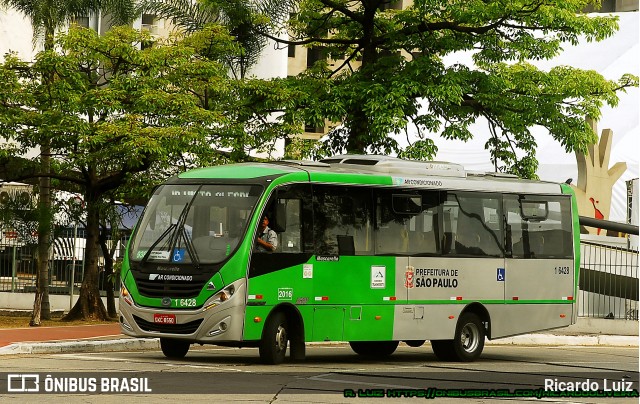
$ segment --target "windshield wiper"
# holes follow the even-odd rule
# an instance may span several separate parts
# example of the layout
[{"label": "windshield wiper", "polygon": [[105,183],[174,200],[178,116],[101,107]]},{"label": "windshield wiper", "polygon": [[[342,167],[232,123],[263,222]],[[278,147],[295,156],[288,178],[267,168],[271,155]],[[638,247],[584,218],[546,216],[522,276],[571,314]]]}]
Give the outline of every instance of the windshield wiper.
[{"label": "windshield wiper", "polygon": [[186,229],[183,225],[181,233],[180,234],[184,240],[187,252],[189,255],[193,264],[195,265],[196,269],[199,269],[200,265],[200,261],[192,241],[187,233]]},{"label": "windshield wiper", "polygon": [[155,247],[168,235],[182,222],[183,217],[185,217],[189,207],[191,206],[191,203],[185,205],[178,218],[176,222],[169,225],[167,229],[154,241],[143,257],[140,262],[141,264],[145,264],[150,256]]}]

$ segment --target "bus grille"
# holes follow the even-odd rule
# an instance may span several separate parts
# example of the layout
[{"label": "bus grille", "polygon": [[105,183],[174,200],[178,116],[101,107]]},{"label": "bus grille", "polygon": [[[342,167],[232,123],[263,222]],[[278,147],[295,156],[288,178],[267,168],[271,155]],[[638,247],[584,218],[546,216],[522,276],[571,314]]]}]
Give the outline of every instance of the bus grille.
[{"label": "bus grille", "polygon": [[147,321],[140,318],[134,315],[134,319],[140,328],[145,331],[152,332],[158,332],[176,334],[192,334],[196,331],[204,319],[201,319],[186,323],[182,324],[159,324]]},{"label": "bus grille", "polygon": [[186,283],[182,283],[167,281],[163,281],[159,282],[155,281],[148,281],[141,279],[136,279],[138,290],[141,295],[149,297],[161,297],[186,298],[197,297],[204,286],[204,282]]}]

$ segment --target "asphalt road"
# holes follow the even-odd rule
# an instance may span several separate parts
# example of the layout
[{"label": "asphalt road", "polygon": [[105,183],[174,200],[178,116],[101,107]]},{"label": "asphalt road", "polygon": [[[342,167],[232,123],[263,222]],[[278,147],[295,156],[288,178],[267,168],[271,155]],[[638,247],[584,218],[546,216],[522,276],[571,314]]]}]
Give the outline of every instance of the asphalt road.
[{"label": "asphalt road", "polygon": [[[437,361],[428,344],[420,348],[411,348],[402,344],[394,355],[384,360],[366,360],[354,354],[347,345],[308,345],[306,362],[287,362],[278,366],[266,366],[259,363],[257,350],[213,347],[194,347],[183,360],[168,360],[158,351],[86,353],[8,356],[2,358],[0,380],[0,399],[10,398],[12,402],[40,402],[44,399],[78,403],[94,402],[105,403],[140,402],[150,403],[172,401],[181,402],[298,403],[413,402],[425,399],[406,395],[431,396],[439,403],[444,396],[458,395],[446,399],[446,403],[487,403],[497,401],[521,402],[614,403],[621,402],[638,403],[638,348],[598,347],[575,347],[487,346],[480,360],[472,363],[450,363]],[[548,397],[540,399],[531,397],[547,384],[551,390],[558,391],[586,385],[612,394],[629,388],[629,381],[636,397]],[[9,375],[15,391],[21,387],[16,374],[38,377],[38,389],[46,394],[7,392]],[[26,378],[24,387],[33,389],[34,383]],[[82,392],[64,393],[74,389]],[[464,394],[474,397],[460,398]]]}]

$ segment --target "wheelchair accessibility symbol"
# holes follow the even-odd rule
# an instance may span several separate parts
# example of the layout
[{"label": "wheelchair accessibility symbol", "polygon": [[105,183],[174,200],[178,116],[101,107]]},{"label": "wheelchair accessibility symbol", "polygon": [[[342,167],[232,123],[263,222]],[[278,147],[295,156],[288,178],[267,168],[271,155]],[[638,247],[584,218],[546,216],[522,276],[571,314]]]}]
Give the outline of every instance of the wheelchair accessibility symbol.
[{"label": "wheelchair accessibility symbol", "polygon": [[174,262],[182,262],[184,258],[185,253],[185,249],[179,248],[175,248],[172,260]]},{"label": "wheelchair accessibility symbol", "polygon": [[505,280],[505,269],[503,268],[497,268],[497,281],[500,282],[504,282]]}]

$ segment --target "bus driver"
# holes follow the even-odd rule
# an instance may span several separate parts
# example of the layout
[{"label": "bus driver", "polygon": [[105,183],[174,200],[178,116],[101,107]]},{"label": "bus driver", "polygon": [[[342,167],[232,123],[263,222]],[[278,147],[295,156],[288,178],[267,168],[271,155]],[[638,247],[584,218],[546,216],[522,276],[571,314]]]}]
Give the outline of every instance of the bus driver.
[{"label": "bus driver", "polygon": [[268,227],[269,221],[268,217],[265,215],[262,219],[258,228],[257,237],[256,236],[257,251],[262,252],[274,252],[278,245],[277,235],[275,231]]}]

